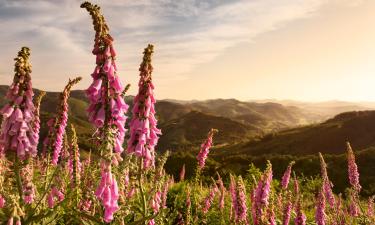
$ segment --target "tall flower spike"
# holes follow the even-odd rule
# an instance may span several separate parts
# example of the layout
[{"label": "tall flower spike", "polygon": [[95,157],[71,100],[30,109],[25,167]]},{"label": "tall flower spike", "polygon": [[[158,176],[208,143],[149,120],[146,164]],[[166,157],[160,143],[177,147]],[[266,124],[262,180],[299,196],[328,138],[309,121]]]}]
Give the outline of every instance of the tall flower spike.
[{"label": "tall flower spike", "polygon": [[295,162],[293,161],[291,162],[290,162],[282,178],[281,185],[283,190],[285,190],[289,187],[288,186],[290,179],[292,169],[292,165],[293,166]]},{"label": "tall flower spike", "polygon": [[349,179],[350,183],[354,189],[355,190],[358,192],[361,190],[361,186],[359,182],[359,174],[357,165],[355,161],[355,156],[353,151],[349,142],[347,142],[347,153],[348,167],[348,171]]},{"label": "tall flower spike", "polygon": [[238,207],[237,192],[237,185],[235,179],[231,174],[230,176],[230,182],[229,191],[231,195],[232,204],[232,208],[234,212],[234,220],[238,221],[237,220],[238,216],[238,210],[237,212]]},{"label": "tall flower spike", "polygon": [[31,74],[31,65],[29,61],[30,53],[30,49],[26,47],[22,47],[21,51],[18,52],[18,55],[15,59],[15,73],[13,81],[5,97],[10,100],[8,102],[0,111],[1,116],[2,114],[2,124],[0,130],[0,152],[2,155],[6,151],[15,151],[19,159],[24,160],[30,157],[34,157],[37,153],[38,136],[33,128],[34,112],[35,108],[32,99],[34,94],[32,89]]},{"label": "tall flower spike", "polygon": [[334,208],[336,203],[335,202],[335,198],[332,191],[332,186],[333,186],[330,180],[329,179],[327,171],[327,165],[322,154],[320,152],[319,155],[321,167],[321,174],[323,182],[323,188],[325,196],[331,208]]},{"label": "tall flower spike", "polygon": [[70,150],[71,148],[70,158],[68,162],[69,171],[70,173],[74,188],[75,186],[76,188],[79,184],[80,180],[80,174],[82,169],[82,165],[80,161],[80,156],[78,142],[75,128],[73,124],[71,125],[72,137],[71,143]]},{"label": "tall flower spike", "polygon": [[69,79],[68,83],[65,87],[62,93],[60,93],[60,101],[57,107],[57,114],[55,118],[47,123],[50,129],[48,135],[44,141],[44,147],[45,147],[44,151],[46,154],[48,150],[53,150],[52,164],[57,165],[60,155],[61,150],[63,146],[63,139],[68,120],[68,113],[69,109],[68,100],[70,96],[71,88],[76,84],[83,78],[78,77],[72,80]]},{"label": "tall flower spike", "polygon": [[367,216],[371,218],[374,218],[374,202],[375,196],[372,196],[368,198],[367,212]]},{"label": "tall flower spike", "polygon": [[99,185],[97,189],[96,190],[95,194],[97,197],[101,202],[104,207],[104,221],[108,223],[112,221],[114,213],[119,209],[118,202],[119,194],[118,185],[114,175],[112,174],[111,170],[111,166],[108,162],[102,161],[101,164],[101,180]]},{"label": "tall flower spike", "polygon": [[219,203],[219,208],[221,211],[224,210],[225,198],[225,194],[226,190],[224,184],[220,175],[218,173],[218,179],[217,184],[218,182],[220,192]]},{"label": "tall flower spike", "polygon": [[272,206],[268,208],[267,213],[268,215],[267,216],[269,225],[276,225],[277,223],[276,224],[276,220],[275,216],[276,217],[274,209],[274,205],[270,205]]},{"label": "tall flower spike", "polygon": [[202,170],[205,165],[205,162],[209,153],[210,148],[212,147],[213,141],[213,135],[219,131],[216,129],[211,129],[208,133],[207,139],[202,143],[200,151],[197,156],[197,158],[200,170],[201,168]]},{"label": "tall flower spike", "polygon": [[206,214],[209,210],[211,206],[211,205],[214,200],[216,193],[218,190],[217,186],[216,185],[212,185],[214,186],[210,188],[210,190],[209,195],[206,197],[204,201],[203,214]]},{"label": "tall flower spike", "polygon": [[243,182],[241,175],[238,179],[237,184],[237,222],[242,223],[248,224],[247,212],[246,195],[246,191],[245,186]]},{"label": "tall flower spike", "polygon": [[323,188],[322,188],[319,193],[318,196],[316,207],[315,221],[317,224],[318,225],[325,225],[326,223],[326,216],[325,212],[326,202]]},{"label": "tall flower spike", "polygon": [[284,206],[283,213],[283,225],[288,225],[291,217],[291,214],[293,205],[291,201],[291,196],[289,192],[288,194],[288,198],[287,196],[286,202]]},{"label": "tall flower spike", "polygon": [[149,44],[147,48],[145,48],[144,53],[143,61],[140,66],[140,79],[138,84],[139,88],[138,93],[134,99],[134,102],[132,112],[132,119],[130,123],[130,137],[128,141],[128,153],[134,153],[143,159],[144,167],[145,168],[153,167],[155,162],[155,150],[161,131],[157,127],[157,121],[155,117],[155,105],[156,101],[153,94],[154,87],[151,74],[152,74],[153,68],[151,64],[151,57],[153,53],[153,45]]},{"label": "tall flower spike", "polygon": [[252,205],[253,210],[254,224],[259,224],[262,217],[264,213],[264,209],[269,205],[269,199],[271,190],[272,178],[273,174],[272,169],[272,165],[268,160],[268,165],[266,170],[263,174],[261,178],[259,180],[256,188],[252,196],[252,201],[253,207]]},{"label": "tall flower spike", "polygon": [[94,48],[92,52],[96,57],[96,66],[92,74],[93,82],[86,91],[89,101],[89,108],[87,109],[89,116],[89,121],[94,124],[99,131],[99,136],[98,141],[102,144],[106,142],[108,134],[113,140],[109,141],[114,143],[112,147],[117,156],[117,157],[112,158],[112,151],[104,153],[109,160],[117,160],[118,156],[123,152],[123,144],[126,130],[125,129],[125,123],[127,118],[125,115],[128,109],[128,105],[125,103],[123,94],[128,90],[123,88],[123,87],[117,73],[117,68],[115,60],[116,54],[113,44],[113,38],[108,34],[109,30],[104,18],[100,11],[100,7],[85,1],[81,6],[87,10],[93,18],[94,28],[96,32]]},{"label": "tall flower spike", "polygon": [[92,4],[88,2],[84,2],[80,7],[86,9],[92,17],[95,31],[95,41],[94,48],[92,52],[96,57],[96,66],[92,74],[93,82],[86,91],[89,101],[88,113],[90,122],[93,123],[98,130],[98,143],[101,147],[101,155],[106,159],[102,161],[101,181],[97,190],[96,195],[102,202],[105,208],[104,219],[105,222],[111,222],[113,219],[113,214],[119,209],[117,201],[118,199],[118,192],[117,181],[111,171],[111,162],[115,163],[121,159],[120,155],[123,151],[123,143],[125,135],[125,122],[127,118],[125,115],[128,109],[128,105],[125,102],[122,94],[124,89],[117,74],[117,68],[115,60],[116,56],[116,52],[113,45],[113,38],[110,36],[108,27],[103,16],[100,11],[100,7]]},{"label": "tall flower spike", "polygon": [[33,175],[34,175],[33,164],[32,159],[29,160],[31,161],[27,163],[21,170],[22,184],[22,189],[23,195],[22,197],[25,203],[30,204],[34,201],[35,195],[35,187],[32,181]]},{"label": "tall flower spike", "polygon": [[39,143],[39,139],[40,125],[40,112],[41,102],[44,97],[46,94],[46,92],[45,91],[41,91],[37,97],[36,97],[35,102],[34,117],[33,124],[32,126],[34,130],[36,143]]},{"label": "tall flower spike", "polygon": [[302,199],[298,198],[296,208],[296,217],[294,221],[295,221],[295,225],[306,225],[306,219],[307,219],[305,214],[303,213],[301,204],[301,200]]}]

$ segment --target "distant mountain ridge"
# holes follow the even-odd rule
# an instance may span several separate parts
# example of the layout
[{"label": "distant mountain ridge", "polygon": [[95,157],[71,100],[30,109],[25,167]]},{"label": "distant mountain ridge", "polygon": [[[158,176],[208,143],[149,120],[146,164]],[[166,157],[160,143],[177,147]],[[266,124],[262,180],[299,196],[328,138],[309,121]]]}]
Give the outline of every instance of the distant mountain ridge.
[{"label": "distant mountain ridge", "polygon": [[[259,103],[257,102],[245,102],[234,99],[211,99],[213,100],[197,101],[159,100],[156,105],[157,117],[159,121],[159,126],[162,130],[163,134],[159,141],[158,149],[161,150],[187,149],[193,146],[198,146],[205,137],[210,128],[216,128],[220,130],[219,134],[215,138],[215,144],[221,146],[235,146],[241,143],[245,143],[250,140],[259,139],[263,140],[274,133],[281,132],[277,135],[283,135],[288,132],[291,133],[290,128],[297,130],[307,129],[312,126],[297,128],[311,124],[316,124],[324,120],[328,114],[321,115],[315,111],[300,107],[270,102]],[[69,116],[69,121],[76,124],[79,135],[88,137],[93,133],[93,129],[87,119],[86,109],[88,105],[87,99],[83,90],[73,90],[69,101],[70,109]],[[45,126],[45,121],[55,113],[59,92],[48,92],[41,105],[42,127],[42,136],[44,136],[46,131]],[[9,86],[0,85],[0,107],[6,103],[5,94]],[[131,107],[133,96],[127,96],[126,100]],[[251,150],[256,152],[262,150]],[[39,91],[35,89],[37,95]],[[241,147],[241,151],[246,149]]]},{"label": "distant mountain ridge", "polygon": [[231,155],[251,155],[256,156],[269,154],[288,155],[292,155],[301,156],[315,154],[318,152],[329,154],[341,154],[345,153],[347,140],[358,150],[366,149],[375,146],[375,111],[354,111],[340,114],[322,123],[284,130],[276,133],[270,133],[257,140],[253,140],[235,145],[223,150],[220,154],[231,152]]}]

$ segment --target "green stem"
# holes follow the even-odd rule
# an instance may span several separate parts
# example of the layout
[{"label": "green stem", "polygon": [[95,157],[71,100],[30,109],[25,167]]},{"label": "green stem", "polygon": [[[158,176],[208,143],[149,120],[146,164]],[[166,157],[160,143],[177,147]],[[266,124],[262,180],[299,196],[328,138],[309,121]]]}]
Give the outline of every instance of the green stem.
[{"label": "green stem", "polygon": [[16,154],[15,155],[15,162],[14,167],[15,165],[15,171],[17,187],[19,195],[19,200],[21,206],[22,203],[22,181],[20,173],[20,168],[19,163],[20,163],[18,158]]},{"label": "green stem", "polygon": [[138,180],[139,190],[140,188],[141,200],[142,204],[143,216],[145,218],[147,214],[146,199],[143,188],[142,181],[142,176],[143,160],[144,159],[140,158],[139,163]]}]

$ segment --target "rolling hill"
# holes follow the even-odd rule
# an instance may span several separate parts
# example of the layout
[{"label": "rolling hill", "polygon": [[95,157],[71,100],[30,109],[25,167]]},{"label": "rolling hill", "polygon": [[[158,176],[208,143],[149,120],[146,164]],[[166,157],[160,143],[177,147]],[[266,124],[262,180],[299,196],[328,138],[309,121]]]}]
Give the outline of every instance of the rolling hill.
[{"label": "rolling hill", "polygon": [[[276,103],[265,103],[243,102],[233,99],[215,99],[204,101],[191,101],[161,100],[157,102],[156,108],[159,125],[163,132],[158,149],[164,150],[198,145],[205,137],[208,130],[212,127],[221,130],[217,138],[217,143],[226,145],[248,140],[250,138],[257,136],[261,136],[266,133],[303,125],[319,121],[319,116],[305,111],[297,107],[291,106],[286,106]],[[81,136],[89,137],[93,132],[91,125],[87,121],[86,109],[88,104],[84,91],[76,90],[71,92],[71,97],[69,101],[70,109],[69,116],[69,121],[76,124],[78,133]],[[41,105],[42,125],[41,136],[45,136],[45,121],[54,114],[59,94],[58,92],[48,92]],[[0,85],[0,107],[6,103],[5,94],[9,86]],[[126,100],[131,106],[133,97],[129,95]],[[39,91],[35,89],[37,95]]]},{"label": "rolling hill", "polygon": [[253,140],[248,142],[230,146],[231,149],[224,149],[221,151],[226,152],[230,151],[232,155],[239,154],[244,154],[257,156],[267,154],[294,155],[300,156],[312,154],[319,152],[330,154],[341,154],[345,152],[345,145],[346,141],[350,141],[355,148],[359,150],[375,146],[375,111],[355,111],[340,114],[322,123],[297,128],[289,129],[274,133],[270,133],[257,140]]}]

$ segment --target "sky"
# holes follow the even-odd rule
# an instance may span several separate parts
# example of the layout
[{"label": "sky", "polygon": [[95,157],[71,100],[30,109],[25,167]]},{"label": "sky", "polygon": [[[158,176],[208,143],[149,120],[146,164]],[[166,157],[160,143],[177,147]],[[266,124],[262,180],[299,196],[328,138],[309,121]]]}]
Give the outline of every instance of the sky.
[{"label": "sky", "polygon": [[[124,84],[131,83],[130,94],[136,94],[139,75],[138,70],[143,50],[149,42],[155,45],[153,78],[155,85],[155,94],[158,99],[167,99],[196,100],[219,98],[236,98],[241,100],[264,99],[291,99],[305,101],[345,100],[350,101],[375,101],[375,0],[169,0],[122,0],[100,1],[91,1],[100,5],[115,40],[114,44],[117,51],[118,74]],[[76,89],[86,89],[92,81],[90,75],[95,67],[95,58],[91,53],[94,35],[91,18],[87,12],[79,7],[82,1],[72,0],[0,0],[0,84],[10,84],[13,77],[13,59],[22,46],[30,46],[32,53],[31,60],[33,67],[33,87],[49,91],[61,91],[69,79],[78,76],[84,77]]]}]

